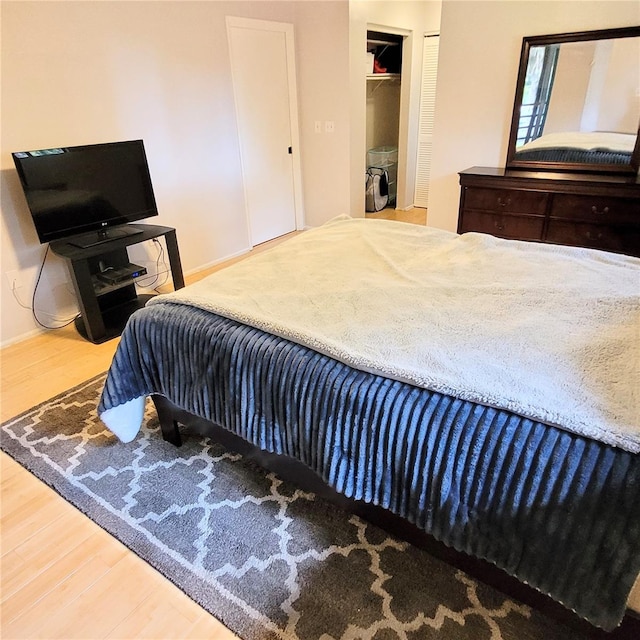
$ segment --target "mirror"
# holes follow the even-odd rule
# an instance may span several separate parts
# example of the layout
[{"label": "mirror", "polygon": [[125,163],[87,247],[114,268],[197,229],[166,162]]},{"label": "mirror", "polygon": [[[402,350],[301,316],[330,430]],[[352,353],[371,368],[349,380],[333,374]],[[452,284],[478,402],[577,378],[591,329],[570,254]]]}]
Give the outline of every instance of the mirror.
[{"label": "mirror", "polygon": [[506,164],[509,169],[568,171],[583,171],[601,173],[634,174],[638,171],[640,156],[640,27],[623,28],[543,36],[525,37],[523,41]]}]

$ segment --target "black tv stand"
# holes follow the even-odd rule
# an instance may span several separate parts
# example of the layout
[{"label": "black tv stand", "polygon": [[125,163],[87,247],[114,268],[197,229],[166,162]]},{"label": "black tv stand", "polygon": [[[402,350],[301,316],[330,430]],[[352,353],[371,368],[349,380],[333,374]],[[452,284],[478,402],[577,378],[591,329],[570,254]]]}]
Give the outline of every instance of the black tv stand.
[{"label": "black tv stand", "polygon": [[141,233],[141,230],[136,226],[128,224],[114,227],[109,227],[92,232],[86,233],[71,237],[66,241],[72,245],[81,248],[88,248],[110,242],[116,239]]},{"label": "black tv stand", "polygon": [[137,293],[134,276],[115,282],[106,282],[98,276],[107,269],[123,269],[130,265],[127,247],[145,241],[161,237],[165,238],[174,289],[185,287],[175,229],[156,225],[141,225],[125,225],[134,232],[101,242],[81,247],[74,244],[76,237],[53,242],[49,245],[52,251],[66,260],[69,266],[81,314],[76,320],[76,327],[79,333],[88,340],[96,344],[104,342],[120,335],[130,315],[145,304],[152,295]]}]

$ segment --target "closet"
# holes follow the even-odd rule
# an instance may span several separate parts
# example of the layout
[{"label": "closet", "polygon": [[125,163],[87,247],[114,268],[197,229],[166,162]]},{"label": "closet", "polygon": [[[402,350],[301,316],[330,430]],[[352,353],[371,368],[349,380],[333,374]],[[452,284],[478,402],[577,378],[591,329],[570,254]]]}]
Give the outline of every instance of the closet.
[{"label": "closet", "polygon": [[397,163],[399,132],[403,36],[375,31],[367,31],[367,59],[366,76],[367,80],[366,133],[367,169],[372,167],[385,170],[388,176],[388,191],[389,197],[387,206],[395,205],[397,190]]}]

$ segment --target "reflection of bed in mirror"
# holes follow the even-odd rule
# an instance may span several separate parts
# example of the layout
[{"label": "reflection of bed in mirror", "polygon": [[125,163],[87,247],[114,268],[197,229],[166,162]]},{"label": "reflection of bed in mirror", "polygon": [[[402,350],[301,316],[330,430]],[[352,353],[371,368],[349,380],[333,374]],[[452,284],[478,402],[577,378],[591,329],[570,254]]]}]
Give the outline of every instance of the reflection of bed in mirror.
[{"label": "reflection of bed in mirror", "polygon": [[637,135],[614,132],[595,132],[561,132],[545,134],[517,148],[515,158],[521,161],[596,163],[630,165]]}]

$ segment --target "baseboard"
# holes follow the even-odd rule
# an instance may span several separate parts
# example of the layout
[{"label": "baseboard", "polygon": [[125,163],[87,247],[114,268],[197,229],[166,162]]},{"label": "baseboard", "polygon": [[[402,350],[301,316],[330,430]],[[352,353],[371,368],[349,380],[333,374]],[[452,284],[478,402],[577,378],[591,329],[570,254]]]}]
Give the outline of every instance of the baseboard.
[{"label": "baseboard", "polygon": [[5,348],[19,343],[25,341],[38,335],[45,332],[45,330],[40,328],[35,328],[21,335],[0,342],[0,350]]},{"label": "baseboard", "polygon": [[246,248],[222,258],[219,258],[203,265],[197,267],[184,272],[184,276],[186,277],[197,274],[201,272],[219,265],[225,262],[249,253],[251,250],[250,246]]}]

